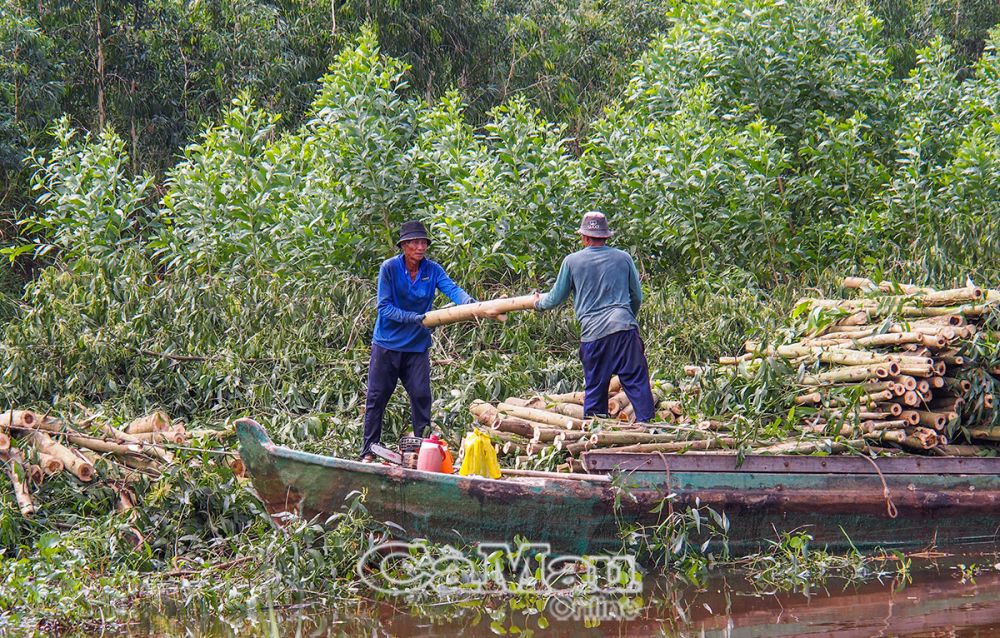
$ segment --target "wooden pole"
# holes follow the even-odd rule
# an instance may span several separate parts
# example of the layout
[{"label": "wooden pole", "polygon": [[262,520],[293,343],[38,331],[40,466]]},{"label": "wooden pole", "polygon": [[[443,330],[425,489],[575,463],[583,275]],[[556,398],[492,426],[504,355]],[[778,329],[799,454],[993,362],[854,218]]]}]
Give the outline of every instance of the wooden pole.
[{"label": "wooden pole", "polygon": [[91,482],[95,476],[95,470],[93,464],[60,443],[53,440],[47,433],[37,430],[27,432],[27,438],[36,448],[40,452],[52,455],[62,462],[64,466],[80,480],[84,482]]},{"label": "wooden pole", "polygon": [[25,410],[8,410],[0,413],[0,431],[6,431],[10,429],[17,429],[35,427],[38,420],[37,416],[33,412]]},{"label": "wooden pole", "polygon": [[817,441],[791,441],[753,449],[753,452],[759,454],[810,454],[819,451],[828,451],[832,453],[841,453],[846,451],[851,447],[848,443],[854,443],[854,447],[863,445],[863,441],[857,441],[835,442],[827,440],[821,440]]},{"label": "wooden pole", "polygon": [[578,473],[540,471],[507,469],[501,468],[501,472],[503,476],[542,478],[562,480],[577,480],[606,483],[610,482],[611,478],[606,475],[578,474]]},{"label": "wooden pole", "polygon": [[692,429],[674,433],[657,434],[642,432],[623,432],[605,431],[596,433],[590,436],[591,441],[595,443],[595,447],[607,447],[619,445],[628,445],[648,443],[678,442],[686,438],[708,439],[715,438],[715,433],[695,430]]},{"label": "wooden pole", "polygon": [[577,430],[566,430],[559,428],[553,428],[542,426],[536,426],[530,441],[535,442],[542,442],[549,443],[558,440],[577,440],[588,436],[588,433]]},{"label": "wooden pole", "polygon": [[640,444],[609,448],[604,451],[610,452],[677,452],[691,450],[705,450],[735,445],[735,439],[728,437],[719,437],[719,438],[691,441],[686,441]]},{"label": "wooden pole", "polygon": [[570,392],[572,393],[554,394],[543,394],[542,396],[547,400],[555,404],[564,403],[574,404],[582,406],[584,402],[585,392]]},{"label": "wooden pole", "polygon": [[576,419],[583,420],[584,416],[583,406],[573,403],[558,403],[547,408],[549,411]]},{"label": "wooden pole", "polygon": [[608,403],[608,415],[615,418],[626,406],[630,405],[630,401],[624,391],[619,391],[609,398]]},{"label": "wooden pole", "polygon": [[169,429],[171,420],[167,413],[161,410],[157,411],[134,420],[125,425],[122,429],[123,433],[134,435],[144,433],[164,431]]},{"label": "wooden pole", "polygon": [[461,305],[429,312],[425,315],[423,326],[428,328],[488,317],[492,314],[505,314],[512,311],[526,310],[534,308],[535,295],[525,295],[517,297],[506,298]]},{"label": "wooden pole", "polygon": [[857,382],[872,379],[884,379],[888,377],[898,375],[900,370],[899,364],[892,362],[870,365],[848,366],[813,375],[805,375],[802,380],[802,385],[821,385],[845,382]]},{"label": "wooden pole", "polygon": [[500,403],[496,408],[498,412],[505,413],[510,416],[563,428],[570,429],[582,429],[584,421],[542,410],[515,406],[505,403]]},{"label": "wooden pole", "polygon": [[26,518],[32,516],[36,511],[26,484],[23,479],[27,477],[25,466],[19,461],[14,458],[10,458],[6,464],[7,474],[11,481],[20,512]]},{"label": "wooden pole", "polygon": [[37,450],[38,459],[41,467],[47,476],[51,476],[55,475],[63,471],[65,467],[63,461],[51,454]]}]

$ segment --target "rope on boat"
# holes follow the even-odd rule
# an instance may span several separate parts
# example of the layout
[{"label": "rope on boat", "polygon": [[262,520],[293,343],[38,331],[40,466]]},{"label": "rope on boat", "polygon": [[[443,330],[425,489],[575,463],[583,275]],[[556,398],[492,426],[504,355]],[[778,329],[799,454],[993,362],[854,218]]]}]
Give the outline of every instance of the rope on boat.
[{"label": "rope on boat", "polygon": [[898,512],[891,498],[890,492],[885,479],[882,473],[873,459],[865,455],[860,455],[864,458],[872,465],[881,480],[883,488],[883,496],[886,501],[887,509],[887,513],[891,519],[896,519]]},{"label": "rope on boat", "polygon": [[672,499],[669,499],[669,494],[672,492],[671,487],[671,476],[670,467],[664,454],[661,450],[655,452],[664,465],[666,476],[666,484],[668,495],[668,515],[673,516],[673,506]]}]

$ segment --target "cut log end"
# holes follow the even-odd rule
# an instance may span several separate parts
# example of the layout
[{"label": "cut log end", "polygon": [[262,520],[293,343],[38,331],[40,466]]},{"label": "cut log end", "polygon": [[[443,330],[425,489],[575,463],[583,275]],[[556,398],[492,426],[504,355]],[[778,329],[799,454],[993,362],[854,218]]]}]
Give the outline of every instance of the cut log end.
[{"label": "cut log end", "polygon": [[75,472],[75,475],[83,482],[92,482],[96,476],[96,471],[93,465],[89,463],[81,463]]}]

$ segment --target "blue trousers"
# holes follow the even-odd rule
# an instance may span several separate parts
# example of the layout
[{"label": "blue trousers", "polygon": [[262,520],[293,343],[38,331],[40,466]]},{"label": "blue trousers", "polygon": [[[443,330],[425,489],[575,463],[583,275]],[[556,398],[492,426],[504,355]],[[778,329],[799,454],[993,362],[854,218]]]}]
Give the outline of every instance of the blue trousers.
[{"label": "blue trousers", "polygon": [[585,385],[584,415],[606,415],[608,411],[608,388],[612,377],[617,374],[624,390],[633,407],[637,422],[650,422],[654,416],[654,400],[651,392],[647,360],[644,351],[644,345],[636,329],[613,333],[595,341],[581,343],[580,356],[583,366]]},{"label": "blue trousers", "polygon": [[414,435],[420,437],[430,423],[432,402],[430,379],[430,365],[429,352],[404,352],[387,349],[373,343],[371,352],[364,422],[364,435],[361,456],[368,454],[373,443],[380,443],[385,409],[396,387],[400,380],[410,399]]}]

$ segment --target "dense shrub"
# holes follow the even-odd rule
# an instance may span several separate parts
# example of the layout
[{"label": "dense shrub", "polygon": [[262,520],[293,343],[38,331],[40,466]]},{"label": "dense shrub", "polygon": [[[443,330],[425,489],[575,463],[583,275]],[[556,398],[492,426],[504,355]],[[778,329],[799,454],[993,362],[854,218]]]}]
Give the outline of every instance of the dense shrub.
[{"label": "dense shrub", "polygon": [[[605,209],[618,233],[614,242],[637,256],[651,301],[642,318],[651,331],[650,356],[661,371],[735,347],[755,325],[769,323],[799,285],[831,284],[834,271],[884,273],[940,284],[995,276],[997,53],[991,45],[968,80],[956,77],[947,45],[932,42],[909,78],[894,83],[875,40],[876,25],[865,10],[813,2],[756,1],[742,13],[727,4],[705,0],[673,9],[673,26],[636,65],[629,91],[578,141],[520,97],[495,109],[484,127],[471,126],[457,92],[430,103],[408,94],[406,64],[380,53],[374,31],[368,30],[329,67],[302,126],[282,132],[279,118],[243,96],[185,152],[167,176],[157,201],[150,177],[130,177],[127,147],[112,131],[89,137],[58,125],[55,151],[34,161],[41,211],[30,224],[41,235],[36,250],[58,255],[58,262],[29,286],[21,313],[4,335],[6,400],[20,404],[66,396],[144,406],[157,403],[185,413],[257,411],[344,414],[355,428],[372,320],[372,280],[380,261],[393,253],[397,225],[412,216],[429,222],[434,236],[433,256],[477,297],[540,288],[553,278],[562,257],[577,246],[574,226],[583,210]],[[446,420],[457,418],[468,393],[493,395],[533,384],[572,384],[573,339],[567,314],[522,316],[510,327],[480,326],[438,330],[435,351],[463,361],[461,369],[436,369],[437,384],[457,391],[438,400]],[[742,317],[684,323],[709,308]]]}]

